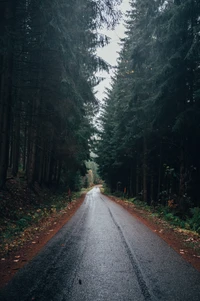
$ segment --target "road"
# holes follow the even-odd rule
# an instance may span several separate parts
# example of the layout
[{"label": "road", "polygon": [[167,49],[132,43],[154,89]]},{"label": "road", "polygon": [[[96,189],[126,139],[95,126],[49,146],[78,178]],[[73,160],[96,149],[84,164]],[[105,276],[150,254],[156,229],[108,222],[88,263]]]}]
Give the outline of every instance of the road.
[{"label": "road", "polygon": [[153,232],[119,205],[111,201],[100,193],[99,188],[95,187],[87,194],[83,204],[69,222],[50,240],[36,257],[16,274],[6,287],[0,292],[0,300],[19,301],[92,301],[129,301],[152,300],[187,301],[200,300],[200,274],[159,237]]}]

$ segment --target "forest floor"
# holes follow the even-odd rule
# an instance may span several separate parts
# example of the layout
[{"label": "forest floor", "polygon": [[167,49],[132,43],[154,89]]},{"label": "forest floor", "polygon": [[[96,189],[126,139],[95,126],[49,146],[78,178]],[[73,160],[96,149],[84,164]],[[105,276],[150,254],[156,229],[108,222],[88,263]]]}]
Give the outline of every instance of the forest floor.
[{"label": "forest floor", "polygon": [[[21,268],[36,255],[51,238],[67,223],[84,201],[85,194],[83,194],[69,203],[68,202],[66,207],[59,211],[52,211],[49,215],[42,218],[35,224],[25,228],[23,232],[13,239],[12,243],[10,243],[11,248],[13,244],[15,247],[9,249],[9,251],[2,248],[0,248],[0,287],[3,287],[14,275]],[[159,218],[154,216],[148,211],[144,209],[138,208],[133,204],[112,196],[109,196],[110,199],[122,206],[158,235],[163,239],[186,260],[192,264],[196,269],[200,271],[200,236],[194,232],[188,231],[178,228],[173,227],[167,222]],[[21,244],[15,244],[16,240]]]},{"label": "forest floor", "polygon": [[36,255],[45,244],[63,227],[74,214],[84,200],[85,194],[87,190],[83,190],[79,193],[70,193],[70,197],[68,192],[56,192],[44,187],[43,188],[36,184],[32,189],[28,189],[26,181],[22,178],[14,178],[7,181],[6,189],[0,191],[0,287],[2,287],[12,278],[14,274]]},{"label": "forest floor", "polygon": [[67,223],[84,201],[85,195],[83,193],[80,197],[74,200],[70,203],[65,208],[58,212],[53,212],[47,217],[42,218],[38,223],[27,228],[17,237],[13,241],[14,244],[16,239],[22,243],[11,249],[10,253],[0,250],[0,288],[4,286],[13,277],[16,272],[20,269],[35,256],[54,235]]}]

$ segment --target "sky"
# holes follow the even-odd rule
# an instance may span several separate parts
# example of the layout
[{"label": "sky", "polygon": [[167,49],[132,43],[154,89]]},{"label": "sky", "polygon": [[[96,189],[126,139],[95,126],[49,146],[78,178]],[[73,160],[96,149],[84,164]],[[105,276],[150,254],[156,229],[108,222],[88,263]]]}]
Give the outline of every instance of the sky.
[{"label": "sky", "polygon": [[[111,38],[109,45],[106,46],[97,50],[97,55],[101,57],[112,66],[116,66],[117,63],[118,53],[120,51],[120,47],[119,43],[121,38],[125,37],[124,30],[125,32],[124,22],[125,12],[130,9],[129,0],[123,0],[122,4],[120,5],[120,9],[123,14],[123,16],[121,20],[119,25],[117,25],[113,31],[105,29],[100,32]],[[111,70],[110,73],[104,72],[98,73],[98,75],[104,77],[105,79],[96,87],[95,91],[97,91],[96,97],[101,101],[105,96],[104,91],[105,93],[106,88],[110,87],[112,72]]]}]

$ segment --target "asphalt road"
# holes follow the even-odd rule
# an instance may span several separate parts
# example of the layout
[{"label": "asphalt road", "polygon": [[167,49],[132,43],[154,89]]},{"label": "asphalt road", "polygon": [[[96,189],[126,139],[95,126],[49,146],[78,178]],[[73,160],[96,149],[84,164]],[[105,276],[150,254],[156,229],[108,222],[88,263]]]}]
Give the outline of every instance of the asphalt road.
[{"label": "asphalt road", "polygon": [[98,188],[94,188],[87,195],[83,204],[72,218],[55,236],[30,263],[20,270],[10,282],[0,293],[0,300],[18,301],[97,301],[101,300],[108,301],[138,301],[143,300],[200,301],[200,274],[153,232],[132,216],[124,209],[101,194]]}]

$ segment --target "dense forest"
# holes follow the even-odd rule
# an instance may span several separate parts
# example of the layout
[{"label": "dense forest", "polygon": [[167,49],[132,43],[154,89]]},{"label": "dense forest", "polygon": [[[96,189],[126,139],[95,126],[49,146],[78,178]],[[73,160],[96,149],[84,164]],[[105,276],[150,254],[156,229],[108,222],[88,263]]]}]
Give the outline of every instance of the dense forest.
[{"label": "dense forest", "polygon": [[96,55],[96,49],[107,44],[108,38],[98,32],[103,25],[112,28],[119,18],[119,13],[116,9],[121,0],[61,0],[57,1],[37,0],[0,0],[0,7],[0,189],[5,189],[7,179],[23,176],[27,181],[29,187],[33,187],[35,182],[41,185],[54,186],[65,185],[74,189],[78,177],[86,175],[87,170],[85,163],[90,156],[91,139],[94,129],[92,119],[98,107],[98,102],[93,92],[93,88],[98,84],[98,79],[95,75],[98,70],[108,70],[108,64]]},{"label": "dense forest", "polygon": [[101,117],[101,127],[98,149],[98,159],[100,174],[112,191],[122,192],[130,196],[137,196],[145,202],[153,205],[162,204],[178,208],[180,214],[189,212],[189,208],[200,206],[199,190],[200,176],[200,44],[200,0],[160,0],[156,1],[142,0],[131,0],[131,10],[127,12],[126,35],[121,41],[122,47],[119,58],[117,70],[112,80],[112,87],[108,89]]},{"label": "dense forest", "polygon": [[[97,136],[93,118],[98,110],[99,104],[95,96],[94,89],[101,79],[96,76],[98,70],[109,70],[109,65],[96,54],[97,47],[103,47],[109,42],[108,37],[100,33],[101,27],[113,28],[119,19],[120,13],[117,8],[121,0],[66,0],[53,1],[23,0],[0,1],[0,190],[4,189],[8,180],[22,177],[27,181],[28,187],[33,188],[36,183],[50,187],[65,186],[75,190],[82,176],[86,186],[91,180],[91,175],[86,176],[90,164],[86,164],[90,157],[93,138]],[[131,0],[131,10],[127,12],[126,37],[121,40],[122,47],[117,68],[103,105],[100,133],[98,139],[97,159],[100,176],[112,190],[141,198],[146,203],[155,205],[160,204],[178,207],[180,212],[187,212],[191,207],[200,206],[198,186],[200,179],[200,34],[200,4],[198,0],[136,0]]]}]

